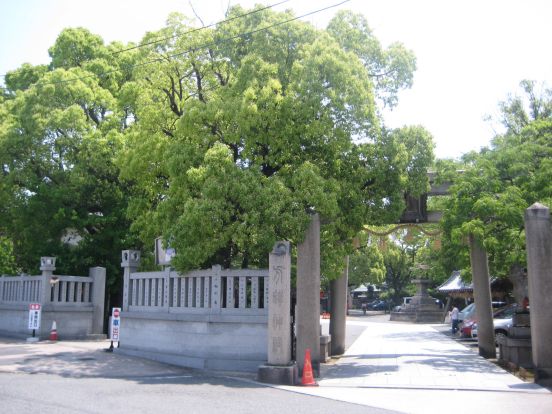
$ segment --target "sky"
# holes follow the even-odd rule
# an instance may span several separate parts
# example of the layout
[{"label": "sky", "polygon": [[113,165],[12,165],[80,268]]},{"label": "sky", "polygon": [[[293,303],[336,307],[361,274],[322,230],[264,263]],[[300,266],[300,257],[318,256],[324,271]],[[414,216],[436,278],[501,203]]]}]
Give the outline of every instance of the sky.
[{"label": "sky", "polygon": [[[461,2],[444,0],[352,0],[339,6],[303,19],[322,29],[339,9],[349,9],[364,15],[377,38],[386,46],[393,42],[401,42],[416,54],[417,64],[413,87],[399,93],[399,104],[394,110],[383,113],[387,126],[422,125],[433,135],[436,146],[436,155],[440,158],[457,158],[465,153],[488,145],[491,138],[502,129],[498,121],[498,104],[510,95],[521,94],[518,83],[524,79],[536,80],[539,85],[552,86],[552,54],[550,50],[552,35],[552,0],[465,0]],[[106,41],[139,42],[144,33],[162,28],[169,13],[175,11],[194,17],[190,4],[206,25],[222,20],[230,0],[47,0],[3,0],[0,17],[0,75],[13,70],[25,62],[36,64],[49,62],[48,50],[62,29],[68,27],[85,27]],[[290,0],[273,9],[277,10],[292,9],[298,16],[343,1],[341,0]],[[282,0],[231,0],[229,4],[250,7],[254,4],[274,4]]]}]

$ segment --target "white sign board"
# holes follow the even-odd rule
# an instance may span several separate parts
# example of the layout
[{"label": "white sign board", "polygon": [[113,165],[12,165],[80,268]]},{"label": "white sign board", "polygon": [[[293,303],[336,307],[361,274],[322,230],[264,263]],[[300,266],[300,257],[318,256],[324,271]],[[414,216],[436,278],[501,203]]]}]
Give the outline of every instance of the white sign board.
[{"label": "white sign board", "polygon": [[120,320],[121,322],[120,316],[121,308],[113,308],[112,311],[112,317],[111,330],[110,337],[112,341],[119,341],[120,327]]},{"label": "white sign board", "polygon": [[162,238],[157,238],[155,241],[155,259],[157,265],[166,266],[170,265],[172,260],[176,253],[175,249],[169,246],[165,249],[163,246],[163,242]]},{"label": "white sign board", "polygon": [[33,303],[29,304],[29,318],[28,329],[34,330],[38,330],[40,328],[41,314],[41,305],[38,303]]}]

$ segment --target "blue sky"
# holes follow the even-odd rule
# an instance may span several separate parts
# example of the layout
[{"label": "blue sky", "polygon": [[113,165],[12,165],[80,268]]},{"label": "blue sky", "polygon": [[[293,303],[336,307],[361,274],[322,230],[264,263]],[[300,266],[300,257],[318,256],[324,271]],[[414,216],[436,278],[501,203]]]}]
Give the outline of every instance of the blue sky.
[{"label": "blue sky", "polygon": [[[498,102],[505,99],[509,93],[519,93],[518,84],[523,79],[532,79],[552,87],[552,55],[550,47],[552,36],[552,0],[465,0],[461,2],[442,0],[353,0],[341,6],[310,17],[309,21],[322,29],[338,9],[350,9],[364,14],[375,34],[384,45],[398,40],[416,53],[418,70],[415,75],[413,88],[400,94],[399,105],[394,111],[384,113],[387,124],[392,127],[415,124],[421,124],[433,134],[436,144],[436,154],[440,157],[458,157],[463,153],[486,145],[500,126],[483,120],[488,115],[496,117]],[[96,0],[92,2],[77,0],[6,0],[2,5],[0,20],[0,73],[4,74],[26,62],[35,64],[48,62],[47,51],[63,28],[82,26],[103,37],[105,41],[138,41],[146,31],[161,28],[170,11],[178,11],[193,16],[187,0]],[[222,19],[229,0],[191,0],[196,12],[208,24]],[[299,15],[336,3],[341,0],[291,0],[275,9],[291,8]],[[232,5],[238,3],[248,7],[256,3],[271,4],[280,0],[233,1]]]}]

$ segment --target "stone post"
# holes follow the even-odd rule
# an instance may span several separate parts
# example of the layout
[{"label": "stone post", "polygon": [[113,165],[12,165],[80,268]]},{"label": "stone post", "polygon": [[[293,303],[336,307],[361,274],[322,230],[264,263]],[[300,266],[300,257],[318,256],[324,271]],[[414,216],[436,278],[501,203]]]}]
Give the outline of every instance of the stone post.
[{"label": "stone post", "polygon": [[43,307],[46,304],[51,302],[51,288],[52,284],[50,282],[54,280],[53,272],[56,268],[56,257],[41,257],[41,261],[40,270],[42,271],[41,280],[41,291],[40,300]]},{"label": "stone post", "polygon": [[124,277],[123,298],[123,311],[129,311],[129,299],[131,291],[130,280],[130,274],[136,272],[136,271],[140,264],[140,251],[132,250],[122,250],[122,259],[121,266],[124,270],[123,279]]},{"label": "stone post", "polygon": [[293,385],[296,377],[296,365],[292,364],[290,319],[290,291],[291,269],[291,250],[289,241],[278,241],[269,256],[269,276],[268,283],[269,287],[268,320],[268,364],[260,367],[257,375],[260,381],[269,383]]},{"label": "stone post", "polygon": [[300,373],[303,369],[306,349],[310,349],[313,372],[315,376],[319,376],[320,360],[320,221],[318,213],[312,217],[303,242],[297,246],[297,299],[296,330],[297,334],[296,355]]},{"label": "stone post", "polygon": [[105,297],[106,275],[106,269],[102,267],[94,267],[89,269],[89,276],[93,279],[92,290],[93,319],[92,322],[92,334],[102,334],[103,330],[105,306]]},{"label": "stone post", "polygon": [[532,354],[536,382],[545,386],[552,386],[552,258],[552,234],[549,208],[539,203],[535,203],[525,211],[525,224],[527,259],[531,332]]},{"label": "stone post", "polygon": [[345,260],[345,268],[341,276],[337,279],[330,282],[331,301],[330,316],[331,314],[329,330],[331,338],[331,355],[340,355],[344,354],[345,350],[346,322],[347,304],[347,297],[349,256],[347,256]]},{"label": "stone post", "polygon": [[469,239],[470,255],[473,283],[474,298],[476,306],[476,314],[478,322],[478,338],[479,354],[485,358],[496,358],[496,349],[494,331],[492,307],[490,283],[487,255],[479,240],[474,236],[470,234]]}]

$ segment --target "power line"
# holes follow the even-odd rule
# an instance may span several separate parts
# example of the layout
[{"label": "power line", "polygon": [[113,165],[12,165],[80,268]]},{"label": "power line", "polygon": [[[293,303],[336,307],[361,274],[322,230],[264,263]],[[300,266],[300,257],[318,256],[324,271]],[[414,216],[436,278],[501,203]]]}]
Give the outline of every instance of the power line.
[{"label": "power line", "polygon": [[[145,62],[129,65],[126,69],[136,68],[163,61],[164,60],[176,57],[195,52],[196,51],[218,45],[222,43],[256,34],[300,19],[306,17],[337,7],[349,2],[351,0],[345,0],[340,2],[286,20],[258,29],[253,30],[248,32],[244,32],[236,35],[213,42],[206,43],[165,57],[156,58]],[[62,84],[95,77],[102,77],[114,73],[122,71],[122,69],[115,69],[97,74],[92,74],[68,79],[59,81],[44,82],[42,83],[38,82],[33,86],[40,86],[56,84]]]},{"label": "power line", "polygon": [[262,8],[256,9],[246,13],[205,26],[193,29],[183,33],[158,39],[114,52],[113,51],[112,55],[116,55],[124,52],[136,49],[179,37],[182,37],[189,34],[205,29],[221,24],[224,24],[247,16],[253,14],[272,8],[285,3],[289,2],[291,0],[285,0],[280,2],[269,5]]},{"label": "power line", "polygon": [[[243,14],[227,19],[222,20],[211,24],[206,26],[201,27],[192,29],[183,33],[154,40],[134,46],[124,49],[116,51],[110,54],[114,56],[124,52],[132,50],[151,45],[175,38],[180,37],[218,25],[228,23],[241,18],[254,14],[258,13],[265,10],[270,9],[285,3],[289,2],[291,0],[284,0],[277,3],[272,4],[261,8],[255,9]],[[0,77],[6,77],[7,73],[5,74],[0,74]]]}]

